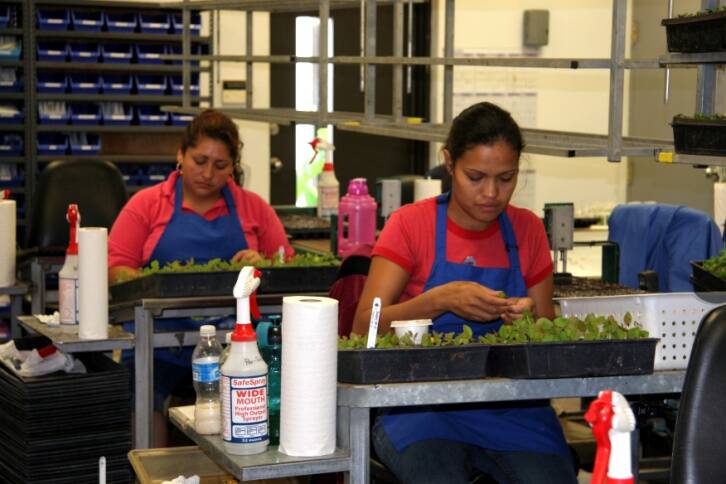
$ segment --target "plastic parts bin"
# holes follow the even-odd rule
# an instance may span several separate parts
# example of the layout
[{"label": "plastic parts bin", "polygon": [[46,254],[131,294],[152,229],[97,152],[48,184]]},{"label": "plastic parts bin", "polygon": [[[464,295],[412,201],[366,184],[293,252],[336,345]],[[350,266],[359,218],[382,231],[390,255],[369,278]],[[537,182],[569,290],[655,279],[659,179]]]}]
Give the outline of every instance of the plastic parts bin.
[{"label": "plastic parts bin", "polygon": [[[180,96],[183,94],[183,87],[182,76],[171,76],[169,77],[171,88],[171,92],[173,95]],[[199,78],[199,73],[192,73],[191,77],[190,90],[190,94],[193,96],[199,96],[200,91]]]},{"label": "plastic parts bin", "polygon": [[66,154],[68,147],[68,138],[66,135],[57,133],[39,133],[38,135],[37,146],[38,154],[43,155],[62,155]]},{"label": "plastic parts bin", "polygon": [[170,113],[171,117],[171,124],[177,126],[185,126],[189,124],[193,121],[194,117],[193,115],[173,113]]},{"label": "plastic parts bin", "polygon": [[130,63],[132,59],[132,48],[130,44],[103,44],[101,47],[101,56],[104,63]]},{"label": "plastic parts bin", "polygon": [[57,9],[46,9],[42,8],[37,10],[37,25],[40,30],[50,30],[59,31],[68,30],[70,23],[70,12],[66,9],[59,10]]},{"label": "plastic parts bin", "polygon": [[95,155],[99,154],[101,147],[100,137],[95,134],[79,132],[81,133],[72,133],[69,135],[70,153],[72,155]]},{"label": "plastic parts bin", "polygon": [[58,62],[65,62],[68,56],[69,50],[68,45],[63,42],[53,42],[39,41],[37,45],[37,56],[39,61]]},{"label": "plastic parts bin", "polygon": [[107,12],[103,14],[106,27],[109,32],[126,33],[131,33],[137,30],[138,20],[137,14],[133,13],[113,13]]},{"label": "plastic parts bin", "polygon": [[100,55],[100,48],[98,44],[92,43],[70,43],[68,47],[69,48],[71,61],[76,62],[93,63],[98,62]]},{"label": "plastic parts bin", "polygon": [[102,81],[99,75],[87,73],[74,73],[69,76],[70,89],[73,94],[92,94],[99,93],[101,90]]},{"label": "plastic parts bin", "polygon": [[9,165],[0,165],[0,188],[14,188],[23,186],[25,179],[25,177],[21,168],[15,165]]},{"label": "plastic parts bin", "polygon": [[[174,55],[182,55],[182,45],[167,45],[167,54]],[[206,53],[204,47],[200,44],[192,44],[191,49],[191,53],[194,55],[202,55]],[[170,62],[175,65],[182,65],[182,60],[174,60]],[[193,66],[197,66],[201,63],[197,60],[194,60],[189,63]]]},{"label": "plastic parts bin", "polygon": [[106,125],[130,125],[133,118],[133,112],[132,108],[121,103],[101,103],[100,106],[103,124]]},{"label": "plastic parts bin", "polygon": [[65,74],[57,73],[39,72],[37,79],[37,92],[42,93],[64,93],[68,86],[68,79]]},{"label": "plastic parts bin", "polygon": [[168,14],[147,14],[141,13],[139,16],[139,24],[141,32],[147,34],[165,34],[169,32],[170,28],[170,20]]},{"label": "plastic parts bin", "polygon": [[21,123],[24,118],[24,114],[22,109],[17,106],[10,104],[0,104],[0,124],[14,124]]},{"label": "plastic parts bin", "polygon": [[0,93],[22,92],[23,86],[23,78],[18,75],[18,71],[14,69],[8,69],[0,68]]},{"label": "plastic parts bin", "polygon": [[[190,31],[192,35],[197,36],[201,34],[202,23],[201,20],[201,14],[198,12],[192,12],[191,15],[190,27]],[[173,14],[172,17],[172,22],[174,34],[175,33],[180,35],[183,34],[183,23],[181,14]]]},{"label": "plastic parts bin", "polygon": [[84,11],[71,10],[71,17],[73,29],[77,31],[84,31],[97,32],[101,31],[103,24],[103,16],[101,12],[88,11],[82,10]]},{"label": "plastic parts bin", "polygon": [[136,85],[138,94],[143,95],[162,95],[166,93],[167,89],[167,80],[166,76],[160,75],[136,75]]},{"label": "plastic parts bin", "polygon": [[0,6],[0,28],[8,28],[10,25],[10,19],[11,7],[8,5],[4,6]]},{"label": "plastic parts bin", "polygon": [[164,61],[159,57],[162,55],[167,53],[166,46],[159,44],[138,44],[134,46],[137,62],[141,64],[162,64]]},{"label": "plastic parts bin", "polygon": [[165,125],[168,121],[168,113],[162,112],[158,106],[137,106],[137,110],[139,122],[140,125],[154,126]]},{"label": "plastic parts bin", "polygon": [[38,119],[41,124],[48,124],[63,125],[67,124],[70,116],[68,109],[65,102],[52,101],[40,102],[38,108]]},{"label": "plastic parts bin", "polygon": [[22,135],[6,133],[8,134],[0,134],[0,157],[5,156],[19,156],[23,152],[24,146]]},{"label": "plastic parts bin", "polygon": [[130,94],[132,89],[132,79],[130,75],[121,75],[107,74],[102,77],[102,82],[103,92],[107,94]]},{"label": "plastic parts bin", "polygon": [[95,104],[73,104],[70,106],[71,124],[76,125],[100,125],[102,117],[100,107]]}]

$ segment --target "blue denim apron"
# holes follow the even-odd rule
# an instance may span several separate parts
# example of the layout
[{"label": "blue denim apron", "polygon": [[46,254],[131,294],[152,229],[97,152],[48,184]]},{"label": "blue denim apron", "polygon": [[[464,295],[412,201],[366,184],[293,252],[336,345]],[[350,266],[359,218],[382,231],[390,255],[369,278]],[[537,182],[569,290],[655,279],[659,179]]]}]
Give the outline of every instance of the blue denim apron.
[{"label": "blue denim apron", "polygon": [[[495,451],[521,451],[570,455],[559,422],[550,406],[539,403],[525,402],[524,404],[510,403],[494,405],[477,403],[463,406],[407,407],[394,409],[382,417],[384,429],[398,452],[418,441],[429,439],[446,439],[470,444]],[[435,260],[423,291],[454,281],[468,281],[477,282],[495,290],[500,290],[513,297],[527,297],[527,291],[521,271],[516,239],[512,225],[505,211],[497,218],[509,258],[509,268],[484,268],[446,261],[446,237],[448,194],[437,196]],[[487,323],[467,321],[451,312],[446,312],[434,319],[432,330],[440,332],[461,332],[464,324],[469,325],[476,336],[499,330],[502,323],[501,319]]]}]

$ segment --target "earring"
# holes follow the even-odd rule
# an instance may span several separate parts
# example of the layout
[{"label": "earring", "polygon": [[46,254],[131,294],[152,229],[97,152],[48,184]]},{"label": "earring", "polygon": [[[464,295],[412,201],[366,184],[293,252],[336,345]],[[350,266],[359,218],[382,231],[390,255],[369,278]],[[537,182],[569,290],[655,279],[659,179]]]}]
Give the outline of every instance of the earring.
[{"label": "earring", "polygon": [[177,162],[176,166],[176,170],[180,172],[181,173],[182,171],[181,162]]}]

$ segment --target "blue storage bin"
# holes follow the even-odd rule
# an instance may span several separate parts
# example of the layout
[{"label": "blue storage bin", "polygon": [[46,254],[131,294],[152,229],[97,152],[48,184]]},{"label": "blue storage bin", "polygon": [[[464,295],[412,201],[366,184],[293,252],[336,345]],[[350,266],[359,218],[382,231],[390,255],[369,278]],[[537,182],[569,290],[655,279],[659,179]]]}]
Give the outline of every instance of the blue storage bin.
[{"label": "blue storage bin", "polygon": [[[167,54],[174,55],[182,55],[182,45],[167,45]],[[201,44],[192,44],[191,49],[191,53],[194,55],[201,55],[205,54],[205,50]],[[200,61],[194,60],[189,63],[193,66],[200,66]],[[182,60],[174,60],[170,62],[175,65],[182,65]]]},{"label": "blue storage bin", "polygon": [[72,133],[69,135],[70,153],[72,155],[96,155],[100,153],[101,143],[99,135],[80,132],[82,133]]},{"label": "blue storage bin", "polygon": [[147,34],[167,34],[170,30],[170,19],[168,14],[147,14],[141,13],[139,16],[139,24],[141,32]]},{"label": "blue storage bin", "polygon": [[60,31],[69,29],[70,21],[70,12],[66,9],[58,10],[60,9],[53,9],[39,8],[36,14],[37,20],[37,25],[40,30],[49,30]]},{"label": "blue storage bin", "polygon": [[167,87],[167,80],[166,76],[160,75],[136,75],[136,81],[137,93],[141,95],[162,95],[166,93]]},{"label": "blue storage bin", "polygon": [[119,103],[102,103],[100,106],[103,125],[130,125],[133,118],[133,109],[129,106]]},{"label": "blue storage bin", "polygon": [[76,94],[93,94],[101,92],[102,81],[100,76],[96,74],[84,73],[73,73],[69,75],[70,92]]},{"label": "blue storage bin", "polygon": [[136,185],[136,177],[139,167],[135,165],[125,164],[116,164],[119,170],[126,185]]},{"label": "blue storage bin", "polygon": [[47,72],[38,72],[37,77],[37,93],[65,93],[68,85],[68,79],[66,75],[61,73]]},{"label": "blue storage bin", "polygon": [[92,63],[98,62],[100,55],[100,48],[98,44],[94,43],[70,43],[68,47],[70,54],[71,61],[75,62]]},{"label": "blue storage bin", "polygon": [[8,133],[6,134],[0,134],[0,157],[5,156],[17,156],[21,155],[24,149],[24,145],[22,136],[17,134],[12,134]]},{"label": "blue storage bin", "polygon": [[[171,89],[171,94],[179,96],[183,94],[183,87],[182,76],[178,75],[179,76],[169,76],[169,78]],[[195,96],[199,96],[200,91],[199,78],[199,73],[191,73],[190,95]]]},{"label": "blue storage bin", "polygon": [[130,63],[132,59],[132,46],[129,44],[103,44],[101,47],[101,56],[104,63]]},{"label": "blue storage bin", "polygon": [[147,180],[152,184],[154,184],[165,181],[169,175],[174,169],[174,165],[166,164],[158,164],[156,165],[149,165],[147,169]]},{"label": "blue storage bin", "polygon": [[0,93],[22,92],[24,83],[23,84],[23,79],[20,75],[18,70],[14,69],[6,69],[0,68]]},{"label": "blue storage bin", "polygon": [[76,125],[100,125],[102,117],[100,107],[95,104],[72,104],[69,109],[71,117],[71,124]]},{"label": "blue storage bin", "polygon": [[4,6],[0,6],[0,28],[7,28],[11,25],[9,25],[10,21],[10,11],[11,7],[8,5]]},{"label": "blue storage bin", "polygon": [[130,94],[132,89],[132,78],[130,75],[118,74],[105,74],[102,78],[103,93],[108,94],[117,94],[121,95],[126,94]]},{"label": "blue storage bin", "polygon": [[[191,15],[190,30],[191,34],[197,36],[201,34],[202,23],[201,18],[201,14],[198,12],[192,12]],[[182,14],[174,14],[172,16],[173,32],[177,34],[183,34],[183,27]]]},{"label": "blue storage bin", "polygon": [[25,177],[20,167],[16,167],[14,164],[9,166],[16,169],[8,170],[4,173],[0,169],[0,188],[12,188],[21,187],[24,185]]},{"label": "blue storage bin", "polygon": [[66,154],[69,144],[68,138],[66,135],[58,133],[39,133],[37,141],[37,150],[39,155],[62,155]]},{"label": "blue storage bin", "polygon": [[138,18],[136,13],[112,13],[106,12],[104,15],[104,19],[106,27],[109,32],[128,33],[136,31],[138,24]]},{"label": "blue storage bin", "polygon": [[7,105],[0,105],[0,108],[7,107],[14,108],[18,111],[10,114],[7,114],[0,109],[0,124],[16,124],[21,123],[24,119],[24,113],[21,107],[5,104]]},{"label": "blue storage bin", "polygon": [[41,124],[48,124],[63,125],[67,124],[70,116],[69,110],[64,102],[40,102],[38,106],[38,119]]},{"label": "blue storage bin", "polygon": [[135,49],[137,62],[141,64],[161,64],[164,62],[160,57],[161,55],[166,54],[166,46],[159,44],[138,44],[133,48]]},{"label": "blue storage bin", "polygon": [[65,62],[67,59],[69,51],[68,45],[64,42],[42,41],[37,42],[37,57],[39,61],[60,62]]},{"label": "blue storage bin", "polygon": [[185,126],[191,123],[195,116],[186,114],[170,113],[171,120],[171,124],[177,126]]},{"label": "blue storage bin", "polygon": [[103,24],[103,16],[101,12],[85,11],[72,10],[71,13],[71,17],[73,29],[77,31],[86,31],[97,32],[101,31]]},{"label": "blue storage bin", "polygon": [[15,36],[4,36],[0,35],[0,60],[19,60],[21,56],[22,46],[22,42],[20,38]]},{"label": "blue storage bin", "polygon": [[163,125],[167,124],[169,118],[168,113],[162,112],[158,106],[137,106],[137,111],[139,123],[140,125],[155,126]]}]

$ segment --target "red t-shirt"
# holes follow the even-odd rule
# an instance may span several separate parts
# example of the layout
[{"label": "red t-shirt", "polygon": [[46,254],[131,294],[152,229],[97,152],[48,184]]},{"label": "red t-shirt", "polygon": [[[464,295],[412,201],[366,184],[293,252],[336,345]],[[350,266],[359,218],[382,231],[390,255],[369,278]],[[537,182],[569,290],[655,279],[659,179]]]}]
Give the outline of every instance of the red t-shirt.
[{"label": "red t-shirt", "polygon": [[[175,171],[163,182],[138,192],[127,203],[119,214],[112,227],[108,242],[109,258],[109,267],[124,266],[138,268],[147,264],[166,227],[172,216],[174,209],[175,192],[174,187],[179,173]],[[289,244],[285,231],[272,207],[255,193],[242,189],[229,177],[227,186],[232,195],[248,246],[269,258],[276,255],[279,247],[284,245],[286,257],[291,257],[295,252]],[[223,197],[219,199],[203,216],[207,220],[212,220],[230,213]],[[193,212],[184,202],[181,210]]]},{"label": "red t-shirt", "polygon": [[[393,213],[383,229],[373,251],[372,256],[381,256],[397,264],[410,274],[410,278],[400,298],[402,302],[421,294],[430,273],[435,256],[436,198],[430,198],[402,207]],[[553,270],[548,242],[543,224],[539,218],[529,210],[508,205],[506,211],[514,230],[519,251],[520,264],[526,287],[532,287],[546,278]],[[482,231],[471,231],[463,228],[447,218],[447,261],[458,263],[473,259],[475,266],[489,268],[508,268],[509,262],[498,220]]]}]

